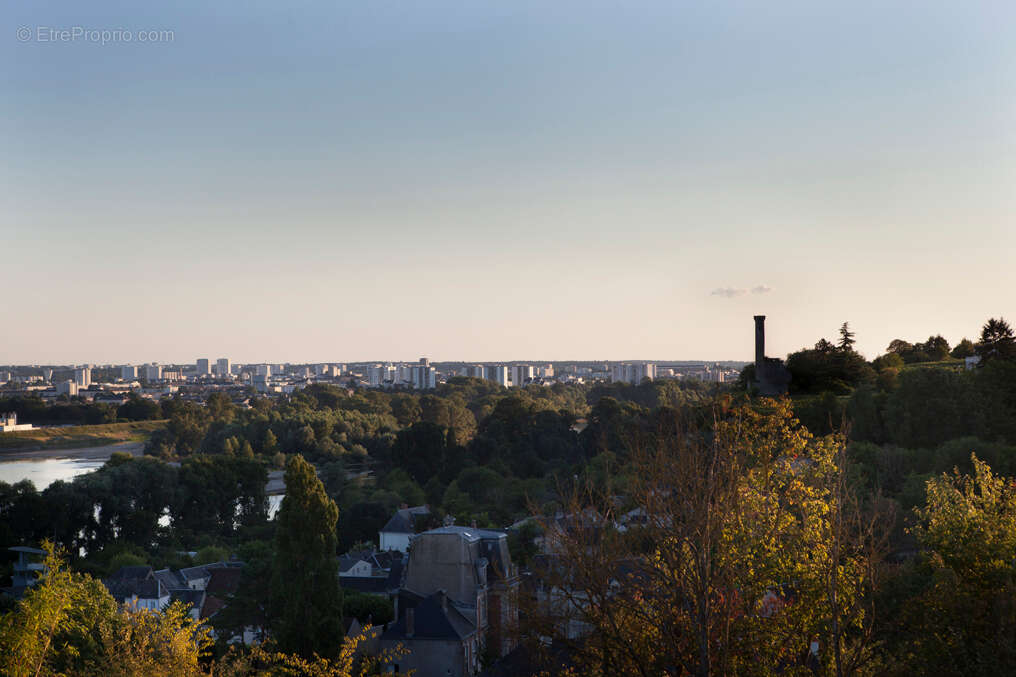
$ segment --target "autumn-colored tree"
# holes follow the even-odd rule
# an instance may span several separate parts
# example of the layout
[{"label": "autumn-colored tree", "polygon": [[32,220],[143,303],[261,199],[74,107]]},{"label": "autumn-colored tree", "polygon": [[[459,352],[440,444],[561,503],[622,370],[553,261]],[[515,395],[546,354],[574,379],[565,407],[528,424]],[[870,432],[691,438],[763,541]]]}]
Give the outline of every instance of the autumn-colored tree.
[{"label": "autumn-colored tree", "polygon": [[914,531],[928,552],[919,566],[927,572],[926,587],[906,602],[901,622],[907,629],[907,638],[899,652],[900,674],[977,675],[1008,675],[1016,663],[1016,484],[1012,479],[994,475],[989,466],[973,455],[973,475],[964,475],[955,470],[927,481],[927,505],[918,511],[919,523]]},{"label": "autumn-colored tree", "polygon": [[365,677],[382,673],[396,677],[402,674],[394,670],[394,663],[407,652],[401,646],[372,655],[366,655],[363,649],[365,643],[379,634],[381,629],[366,625],[357,636],[344,638],[336,656],[331,659],[316,656],[309,659],[293,654],[288,654],[275,650],[271,643],[249,647],[233,647],[214,667],[212,674],[216,677]]},{"label": "autumn-colored tree", "polygon": [[91,668],[91,673],[117,677],[189,677],[208,674],[199,661],[213,642],[208,629],[189,616],[187,607],[177,601],[161,611],[125,607],[120,613],[109,615],[100,622],[99,629],[102,642],[102,657]]},{"label": "autumn-colored tree", "polygon": [[[759,406],[742,406],[718,415],[707,431],[685,429],[678,420],[658,420],[654,431],[630,439],[635,467],[631,511],[619,516],[613,497],[587,489],[572,494],[560,516],[542,521],[547,554],[536,568],[539,582],[527,616],[530,634],[552,638],[575,654],[585,675],[722,674],[792,674],[821,668],[840,675],[871,673],[872,593],[885,541],[884,513],[858,504],[841,466],[843,437],[815,438],[795,420],[788,401],[763,400]],[[815,640],[819,652],[809,652]]]},{"label": "autumn-colored tree", "polygon": [[116,677],[188,677],[206,674],[198,661],[211,643],[208,631],[187,615],[186,609],[177,603],[160,612],[125,607],[118,610],[114,600],[101,582],[69,570],[63,553],[45,541],[45,575],[27,593],[15,609],[0,619],[0,672],[11,677],[50,675],[110,675]]},{"label": "autumn-colored tree", "polygon": [[72,573],[68,568],[62,552],[51,543],[45,541],[44,578],[28,590],[15,609],[0,619],[0,673],[14,677],[23,677],[83,671],[87,662],[95,659],[101,651],[101,641],[98,635],[98,623],[115,612],[116,604],[102,584],[90,577]]}]

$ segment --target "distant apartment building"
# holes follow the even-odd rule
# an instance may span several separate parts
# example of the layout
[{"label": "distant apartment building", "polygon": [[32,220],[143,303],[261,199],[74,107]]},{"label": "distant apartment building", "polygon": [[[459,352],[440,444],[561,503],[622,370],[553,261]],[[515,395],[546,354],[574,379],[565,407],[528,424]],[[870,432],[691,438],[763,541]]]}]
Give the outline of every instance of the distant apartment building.
[{"label": "distant apartment building", "polygon": [[656,379],[656,369],[655,364],[649,363],[616,363],[610,366],[610,378],[611,382],[623,382],[637,385],[641,383],[646,379]]},{"label": "distant apartment building", "polygon": [[259,376],[270,377],[272,374],[272,365],[266,364],[259,364],[255,366],[254,373],[255,376]]},{"label": "distant apartment building", "polygon": [[43,370],[43,379],[48,382],[52,381],[53,373],[53,369],[47,368]]},{"label": "distant apartment building", "polygon": [[553,378],[555,375],[554,366],[551,364],[547,364],[547,365],[537,368],[537,375],[542,378]]},{"label": "distant apartment building", "polygon": [[0,371],[0,383],[8,383],[11,379],[11,371]]},{"label": "distant apartment building", "polygon": [[372,366],[367,369],[367,374],[368,382],[371,387],[381,387],[394,383],[396,379],[397,369],[389,363],[388,365],[378,365]]},{"label": "distant apartment building", "polygon": [[80,388],[88,388],[91,384],[91,368],[88,366],[83,366],[74,370],[74,383]]},{"label": "distant apartment building", "polygon": [[459,371],[460,375],[467,377],[482,379],[484,378],[484,365],[465,365]]},{"label": "distant apartment building", "polygon": [[230,362],[229,358],[217,358],[215,366],[215,374],[221,378],[225,378],[230,376]]},{"label": "distant apartment building", "polygon": [[314,368],[315,375],[320,378],[335,378],[339,376],[340,372],[336,366],[329,364],[316,364]]},{"label": "distant apartment building", "polygon": [[163,369],[162,374],[163,380],[170,381],[179,381],[184,380],[184,377],[182,369]]},{"label": "distant apartment building", "polygon": [[437,374],[435,369],[429,365],[425,358],[421,358],[420,364],[410,367],[410,383],[414,389],[431,389],[436,388],[437,382]]},{"label": "distant apartment building", "polygon": [[153,363],[145,365],[143,371],[145,380],[151,382],[163,380],[163,366]]},{"label": "distant apartment building", "polygon": [[132,381],[138,379],[138,367],[133,365],[122,365],[120,369],[120,376],[123,381]]},{"label": "distant apartment building", "polygon": [[495,382],[504,387],[508,387],[509,383],[509,368],[504,365],[486,365],[484,369],[485,378]]},{"label": "distant apartment building", "polygon": [[57,395],[65,395],[72,398],[78,394],[78,384],[73,380],[67,380],[56,384],[56,391]]},{"label": "distant apartment building", "polygon": [[197,377],[207,376],[211,375],[210,360],[206,358],[198,358],[196,361],[196,373]]},{"label": "distant apartment building", "polygon": [[523,387],[535,378],[535,370],[533,366],[529,365],[513,365],[511,369],[511,381],[513,386],[518,387]]}]

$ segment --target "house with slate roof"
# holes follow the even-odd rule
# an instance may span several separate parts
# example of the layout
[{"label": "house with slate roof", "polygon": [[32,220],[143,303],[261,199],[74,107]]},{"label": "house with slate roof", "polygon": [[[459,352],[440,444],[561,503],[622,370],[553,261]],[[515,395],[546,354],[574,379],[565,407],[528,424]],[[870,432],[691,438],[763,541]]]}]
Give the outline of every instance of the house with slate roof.
[{"label": "house with slate roof", "polygon": [[404,553],[408,551],[410,541],[416,533],[417,522],[419,518],[427,517],[431,514],[428,506],[405,507],[398,510],[379,532],[380,551],[389,551],[394,550]]},{"label": "house with slate roof", "polygon": [[102,581],[117,603],[130,605],[137,609],[145,609],[155,611],[160,611],[170,603],[171,595],[169,589],[163,586],[162,581],[156,577],[150,566],[126,566],[120,568],[113,576]]},{"label": "house with slate roof", "polygon": [[399,659],[395,668],[400,674],[411,671],[421,675],[436,675],[454,677],[465,677],[475,675],[480,668],[479,655],[482,647],[477,628],[467,613],[455,606],[442,590],[425,597],[404,590],[398,597],[399,617],[382,633],[380,645],[383,651],[401,645],[410,651]]},{"label": "house with slate roof", "polygon": [[[486,650],[499,657],[514,649],[511,630],[518,620],[517,600],[519,581],[517,569],[511,561],[505,532],[455,526],[446,526],[418,534],[411,543],[401,590],[396,598],[396,623],[382,635],[382,648],[393,648],[400,643],[412,653],[400,662],[400,669],[416,669],[420,674],[473,676],[479,669],[479,652]],[[453,652],[450,643],[458,643]]]}]

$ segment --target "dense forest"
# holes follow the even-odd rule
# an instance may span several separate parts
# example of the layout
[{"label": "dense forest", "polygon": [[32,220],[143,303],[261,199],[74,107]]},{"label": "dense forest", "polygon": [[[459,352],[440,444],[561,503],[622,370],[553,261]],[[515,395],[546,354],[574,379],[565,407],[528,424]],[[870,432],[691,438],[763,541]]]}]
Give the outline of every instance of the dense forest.
[{"label": "dense forest", "polygon": [[[1016,493],[1016,339],[1005,321],[991,319],[977,338],[952,347],[939,335],[918,343],[896,340],[870,362],[854,350],[854,335],[845,323],[836,342],[825,340],[787,356],[793,383],[788,397],[774,400],[754,396],[750,365],[738,383],[725,386],[667,380],[632,384],[563,385],[507,390],[485,381],[457,377],[433,391],[356,390],[316,385],[279,399],[254,398],[243,406],[218,393],[202,404],[179,399],[133,403],[116,418],[167,418],[166,428],[152,435],[143,458],[116,456],[94,473],[38,491],[29,483],[0,484],[0,543],[52,542],[79,574],[107,575],[126,563],[181,567],[194,561],[185,551],[207,558],[229,553],[245,561],[244,584],[218,624],[266,626],[295,661],[339,650],[335,626],[322,623],[320,641],[291,629],[276,573],[295,544],[325,544],[315,557],[324,572],[337,554],[376,540],[378,530],[400,505],[430,504],[435,524],[449,515],[459,523],[509,529],[513,558],[554,589],[601,601],[583,620],[595,632],[581,643],[555,633],[561,619],[529,607],[520,634],[535,654],[550,636],[582,674],[1006,674],[1016,666]],[[278,518],[269,521],[265,485],[270,470],[285,468],[289,491]],[[558,561],[547,569],[533,538],[552,535],[558,544]],[[642,512],[638,525],[617,529],[619,516]],[[292,517],[300,507],[320,518],[314,527]],[[330,606],[357,608],[367,602],[349,597]],[[307,600],[326,599],[330,593],[306,589]],[[325,542],[303,530],[328,533]],[[574,521],[559,531],[561,515]]]}]

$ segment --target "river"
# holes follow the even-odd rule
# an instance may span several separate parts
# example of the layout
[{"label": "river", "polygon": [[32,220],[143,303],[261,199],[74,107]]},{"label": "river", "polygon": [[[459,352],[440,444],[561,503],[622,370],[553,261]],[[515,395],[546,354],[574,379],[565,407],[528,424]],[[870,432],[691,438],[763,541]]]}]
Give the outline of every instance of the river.
[{"label": "river", "polygon": [[13,452],[0,452],[0,481],[11,484],[26,479],[31,480],[38,491],[42,491],[51,484],[59,480],[70,480],[75,477],[95,470],[102,466],[114,452],[127,453],[136,456],[142,454],[143,443],[125,443],[105,446],[68,449]]},{"label": "river", "polygon": [[[100,468],[114,452],[128,453],[137,457],[142,453],[143,443],[127,443],[123,444],[71,449],[0,453],[0,481],[12,484],[25,479],[31,480],[40,492],[56,481],[62,480],[67,481]],[[269,493],[269,519],[273,519],[281,504],[284,488],[281,471],[271,471],[266,489]]]}]

